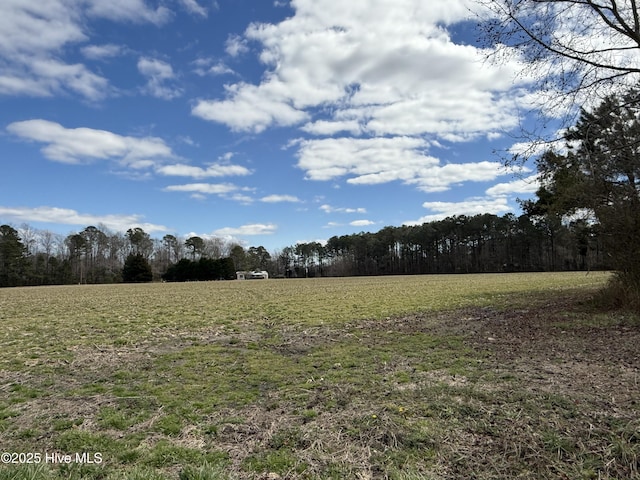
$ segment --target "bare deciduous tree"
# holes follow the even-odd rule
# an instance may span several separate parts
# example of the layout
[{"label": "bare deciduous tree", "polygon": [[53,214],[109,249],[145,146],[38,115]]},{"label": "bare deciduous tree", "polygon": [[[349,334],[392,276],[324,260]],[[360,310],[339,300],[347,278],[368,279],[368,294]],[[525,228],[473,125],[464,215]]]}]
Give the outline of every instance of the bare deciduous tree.
[{"label": "bare deciduous tree", "polygon": [[[495,61],[519,59],[523,66],[522,73],[536,81],[538,103],[534,106],[542,113],[538,127],[546,127],[545,118],[559,121],[561,128],[574,124],[581,106],[593,107],[609,96],[640,82],[640,11],[635,0],[479,0],[481,20],[482,41]],[[554,139],[539,128],[531,132],[523,132],[523,137],[531,141],[531,148],[523,153],[525,157],[537,152],[539,143]]]}]

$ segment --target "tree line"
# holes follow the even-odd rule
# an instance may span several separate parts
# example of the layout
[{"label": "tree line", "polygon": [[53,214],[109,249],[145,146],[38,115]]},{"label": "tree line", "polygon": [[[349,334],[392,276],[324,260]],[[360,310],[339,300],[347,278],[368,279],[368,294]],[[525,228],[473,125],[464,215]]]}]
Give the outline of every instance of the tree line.
[{"label": "tree line", "polygon": [[[89,226],[78,232],[65,236],[45,230],[38,230],[24,224],[19,227],[0,225],[0,286],[118,283],[124,281],[141,281],[160,280],[170,267],[183,260],[197,263],[202,258],[220,259],[234,254],[238,256],[236,245],[231,245],[218,238],[204,239],[197,237],[182,239],[173,235],[166,235],[160,239],[154,239],[141,228],[133,228],[124,233],[111,231],[103,226]],[[244,248],[237,246],[244,253]]]},{"label": "tree line", "polygon": [[598,227],[583,220],[565,222],[557,215],[485,215],[457,216],[416,226],[386,227],[375,233],[361,233],[331,237],[324,245],[318,242],[300,243],[270,253],[262,246],[248,248],[216,238],[189,237],[184,240],[170,234],[156,240],[140,228],[129,229],[126,233],[111,232],[104,227],[89,226],[81,231],[65,236],[34,229],[27,225],[17,228],[7,225],[0,226],[0,286],[40,285],[159,280],[174,281],[232,279],[238,270],[267,270],[271,277],[295,277],[488,272],[575,270],[609,268],[608,259]]},{"label": "tree line", "polygon": [[407,274],[475,273],[608,269],[608,257],[597,227],[584,220],[564,221],[559,216],[505,215],[482,214],[474,216],[456,216],[415,226],[386,227],[375,233],[362,233],[331,237],[324,245],[317,242],[301,243],[283,249],[278,258],[278,266],[285,269],[286,276],[298,277]]}]

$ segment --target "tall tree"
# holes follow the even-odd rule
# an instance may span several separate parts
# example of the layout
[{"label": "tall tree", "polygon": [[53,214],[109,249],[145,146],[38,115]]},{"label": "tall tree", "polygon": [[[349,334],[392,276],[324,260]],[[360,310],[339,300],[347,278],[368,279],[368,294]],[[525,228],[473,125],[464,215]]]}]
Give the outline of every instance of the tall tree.
[{"label": "tall tree", "polygon": [[85,260],[87,281],[90,283],[103,283],[107,280],[106,275],[106,260],[104,254],[107,249],[108,239],[107,235],[97,227],[93,226],[87,226],[80,234],[84,239],[86,254]]},{"label": "tall tree", "polygon": [[0,228],[0,286],[15,286],[23,284],[24,268],[24,258],[26,254],[26,248],[21,239],[17,231],[9,225],[2,225]]},{"label": "tall tree", "polygon": [[169,259],[171,263],[178,261],[181,258],[183,251],[182,245],[178,238],[173,235],[165,235],[163,238],[163,242],[165,246],[168,250]]},{"label": "tall tree", "polygon": [[205,245],[204,241],[201,237],[197,236],[192,236],[185,241],[185,246],[191,249],[192,260],[195,260],[197,255],[199,256],[203,253]]},{"label": "tall tree", "polygon": [[262,246],[257,247],[250,247],[246,253],[246,260],[248,265],[250,269],[255,270],[267,270],[271,256],[267,250]]},{"label": "tall tree", "polygon": [[86,283],[86,275],[84,263],[84,258],[86,254],[86,240],[81,234],[73,234],[64,239],[68,249],[71,272],[74,277],[74,281],[81,283]]},{"label": "tall tree", "polygon": [[142,255],[146,260],[153,254],[153,242],[151,239],[149,234],[145,232],[141,227],[132,228],[127,230],[127,238],[129,241],[131,249],[131,253]]},{"label": "tall tree", "polygon": [[623,95],[610,96],[592,111],[583,110],[579,120],[565,135],[569,147],[566,154],[548,152],[539,159],[538,167],[543,179],[543,186],[538,193],[540,208],[566,215],[585,209],[593,214],[606,241],[607,248],[622,284],[631,289],[633,295],[640,299],[640,91],[632,90]]},{"label": "tall tree", "polygon": [[243,270],[247,269],[246,262],[246,253],[244,249],[241,245],[234,245],[230,251],[230,257],[233,260],[236,271]]},{"label": "tall tree", "polygon": [[151,266],[147,260],[142,254],[138,253],[139,254],[130,254],[125,261],[122,272],[122,278],[124,283],[140,283],[151,282],[153,277]]}]

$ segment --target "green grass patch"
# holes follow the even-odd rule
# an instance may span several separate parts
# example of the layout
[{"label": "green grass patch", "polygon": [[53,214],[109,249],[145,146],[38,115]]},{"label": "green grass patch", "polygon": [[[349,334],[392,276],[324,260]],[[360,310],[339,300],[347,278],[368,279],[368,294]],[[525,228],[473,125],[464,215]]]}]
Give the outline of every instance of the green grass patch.
[{"label": "green grass patch", "polygon": [[609,276],[594,272],[562,274],[461,275],[136,285],[74,286],[0,290],[3,329],[0,333],[0,440],[4,450],[20,452],[101,453],[102,464],[2,466],[0,478],[190,479],[335,478],[443,479],[638,478],[640,414],[636,398],[640,320],[629,313],[598,311],[588,301]]}]

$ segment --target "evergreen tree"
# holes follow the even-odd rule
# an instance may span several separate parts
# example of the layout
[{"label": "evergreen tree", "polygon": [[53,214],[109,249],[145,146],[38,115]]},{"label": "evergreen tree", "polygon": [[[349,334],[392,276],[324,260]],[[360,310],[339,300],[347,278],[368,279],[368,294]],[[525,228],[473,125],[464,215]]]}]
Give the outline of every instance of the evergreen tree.
[{"label": "evergreen tree", "polygon": [[597,107],[591,111],[583,110],[577,124],[567,131],[568,151],[565,155],[547,151],[537,163],[543,180],[543,186],[538,192],[539,199],[536,207],[540,212],[564,215],[582,211],[591,212],[597,223],[621,285],[626,289],[630,299],[640,302],[640,91],[632,90],[623,95],[608,97]]},{"label": "evergreen tree", "polygon": [[26,249],[17,231],[8,225],[2,225],[0,228],[0,287],[11,286],[17,286],[23,284],[25,264],[24,259],[26,253]]},{"label": "evergreen tree", "polygon": [[123,282],[128,283],[140,283],[151,282],[153,277],[151,266],[141,253],[136,254],[130,254],[125,261],[122,273]]}]

